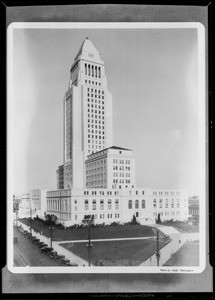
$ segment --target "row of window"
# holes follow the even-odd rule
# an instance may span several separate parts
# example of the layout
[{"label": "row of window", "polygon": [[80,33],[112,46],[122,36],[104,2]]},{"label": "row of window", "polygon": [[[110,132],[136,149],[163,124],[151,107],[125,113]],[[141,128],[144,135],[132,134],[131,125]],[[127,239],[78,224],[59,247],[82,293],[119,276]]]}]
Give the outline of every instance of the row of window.
[{"label": "row of window", "polygon": [[130,167],[126,166],[127,167],[121,166],[119,166],[119,167],[115,165],[113,166],[113,170],[119,170],[117,169],[124,171],[124,169],[128,171],[130,171]]},{"label": "row of window", "polygon": [[91,90],[91,93],[95,92],[93,93],[97,94],[97,90],[99,95],[101,93],[103,95],[104,95],[104,91],[102,89],[102,91],[99,89],[93,88],[95,89],[91,88],[92,89],[88,88],[87,87],[87,91],[90,92]]},{"label": "row of window", "polygon": [[104,164],[105,166],[106,162],[106,159],[100,159],[100,160],[95,162],[89,163],[87,164],[87,168],[93,168],[97,166],[103,165]]},{"label": "row of window", "polygon": [[123,183],[121,184],[127,183],[131,183],[130,179],[125,179],[127,180],[121,179],[117,180],[119,179],[113,179],[113,183]]},{"label": "row of window", "polygon": [[90,76],[97,78],[101,78],[101,67],[89,64],[86,64],[85,62],[85,75]]},{"label": "row of window", "polygon": [[60,210],[62,210],[67,211],[69,208],[69,203],[67,199],[56,200],[52,199],[53,200],[48,200],[47,203],[47,209]]},{"label": "row of window", "polygon": [[[102,100],[101,102],[100,97],[100,95],[98,101],[97,99],[93,99],[92,97],[91,102],[91,107],[94,107],[94,104],[96,109],[97,105],[100,107],[102,103],[103,106],[104,105],[104,101]],[[90,107],[90,98],[87,99],[88,103],[88,107]],[[104,107],[103,108],[104,110]]]},{"label": "row of window", "polygon": [[101,178],[106,177],[106,173],[102,174],[104,173],[100,173],[98,174],[92,175],[88,175],[86,176],[87,180],[88,181],[92,181],[94,179],[100,179],[101,176]]},{"label": "row of window", "polygon": [[[163,207],[163,203],[164,203],[163,199],[159,199],[159,203],[157,199],[154,199],[153,202],[153,207],[156,209],[159,204],[159,208],[162,208]],[[180,206],[180,199],[177,199],[175,204],[175,199],[171,199],[171,208],[174,208],[176,203],[176,207],[179,208]],[[169,208],[169,199],[165,199],[165,208]]]},{"label": "row of window", "polygon": [[92,187],[103,188],[104,186],[105,184],[106,186],[106,179],[102,180],[93,180],[95,181],[88,180],[86,184],[87,187]]},{"label": "row of window", "polygon": [[89,194],[94,195],[106,195],[104,194],[109,195],[119,195],[119,191],[95,191],[91,190],[93,191],[84,191],[84,195],[91,195]]},{"label": "row of window", "polygon": [[171,212],[161,212],[157,213],[158,212],[153,212],[153,216],[156,217],[157,217],[159,213],[160,213],[160,216],[165,216],[163,215],[167,216],[171,215],[172,216],[176,215],[180,215],[180,211],[175,212],[173,211]]},{"label": "row of window", "polygon": [[113,172],[113,176],[116,177],[130,177],[130,173],[121,173]]},{"label": "row of window", "polygon": [[[100,209],[100,210],[104,210],[104,203],[107,202],[106,205],[107,205],[107,209],[112,209],[112,199],[109,199],[106,201],[102,199],[100,201],[99,199]],[[92,210],[96,210],[97,208],[97,202],[99,202],[95,199],[93,199],[92,202]],[[85,200],[84,205],[85,203],[85,210],[89,210],[89,200]],[[117,198],[115,201],[115,209],[119,209],[119,201]]]},{"label": "row of window", "polygon": [[157,192],[158,191],[153,191],[153,195],[180,195],[180,193],[178,190],[177,192],[171,191],[172,192],[164,191],[166,192],[161,191]]},{"label": "row of window", "polygon": [[[93,216],[95,220],[98,219],[104,219],[106,218],[111,219],[115,217],[115,219],[116,219],[120,218],[120,214],[118,213],[114,214],[105,214],[107,215],[103,214],[98,214],[98,215],[96,214],[90,215]],[[77,220],[77,215],[75,215],[75,220]],[[86,215],[84,215],[84,220],[86,217]]]},{"label": "row of window", "polygon": [[[136,209],[140,209],[139,208],[140,201],[139,200],[135,200],[134,204],[134,208]],[[133,202],[134,201],[130,200],[128,202],[128,209],[132,209],[133,207]],[[145,200],[142,200],[141,203],[141,208],[144,209],[145,209]]]},{"label": "row of window", "polygon": [[119,159],[113,159],[113,163],[126,164],[130,164],[130,160],[125,160],[121,159],[117,160]]},{"label": "row of window", "polygon": [[[106,121],[102,120],[103,121],[99,120],[95,120],[95,127],[96,125],[96,124],[100,124],[104,125],[104,122]],[[91,119],[91,124],[92,122],[91,127],[94,125],[94,119]],[[88,125],[91,125],[90,124],[90,119],[88,119]],[[88,127],[89,127],[90,126],[88,126]]]},{"label": "row of window", "polygon": [[94,85],[94,84],[97,85],[101,86],[101,83],[96,81],[93,81],[85,79],[85,83],[87,84],[88,83]]}]

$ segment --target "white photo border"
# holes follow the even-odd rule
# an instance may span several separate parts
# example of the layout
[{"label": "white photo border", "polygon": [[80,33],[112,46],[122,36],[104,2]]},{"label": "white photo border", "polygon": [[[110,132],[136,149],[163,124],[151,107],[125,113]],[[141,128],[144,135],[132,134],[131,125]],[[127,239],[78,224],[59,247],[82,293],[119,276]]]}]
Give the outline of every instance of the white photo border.
[{"label": "white photo border", "polygon": [[[84,274],[91,273],[139,273],[199,273],[203,272],[206,266],[206,201],[209,202],[207,191],[208,182],[206,168],[206,132],[207,128],[206,124],[207,120],[206,115],[206,86],[205,65],[206,61],[205,52],[205,27],[199,22],[134,22],[59,22],[14,22],[9,25],[7,31],[7,143],[8,147],[7,164],[7,254],[7,266],[9,271],[13,273],[75,273],[80,273]],[[70,267],[15,267],[13,263],[14,257],[12,249],[13,248],[13,175],[11,171],[13,163],[12,160],[13,139],[12,134],[12,125],[10,121],[13,119],[13,63],[13,29],[25,29],[85,29],[133,29],[147,29],[152,28],[157,29],[190,28],[197,29],[198,35],[198,89],[199,111],[199,155],[200,159],[199,168],[199,181],[201,184],[199,196],[200,200],[204,200],[199,203],[200,218],[199,231],[199,267],[180,267],[176,266],[172,267],[111,267]]]}]

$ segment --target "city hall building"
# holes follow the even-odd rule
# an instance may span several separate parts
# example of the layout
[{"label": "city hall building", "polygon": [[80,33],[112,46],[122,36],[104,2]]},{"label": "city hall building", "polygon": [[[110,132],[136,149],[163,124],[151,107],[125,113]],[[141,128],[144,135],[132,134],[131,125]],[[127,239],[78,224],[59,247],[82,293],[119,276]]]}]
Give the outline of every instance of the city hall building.
[{"label": "city hall building", "polygon": [[99,53],[90,40],[86,38],[77,54],[71,67],[68,89],[65,94],[64,101],[64,159],[63,164],[57,168],[57,190],[46,191],[46,213],[57,215],[58,221],[66,226],[81,224],[86,215],[94,215],[95,223],[102,223],[109,224],[115,222],[123,223],[131,221],[134,215],[141,224],[153,224],[159,216],[161,220],[186,220],[188,216],[188,196],[185,190],[160,190],[140,188],[136,187],[135,170],[135,159],[133,150],[113,145],[112,95],[108,89],[104,65]]}]

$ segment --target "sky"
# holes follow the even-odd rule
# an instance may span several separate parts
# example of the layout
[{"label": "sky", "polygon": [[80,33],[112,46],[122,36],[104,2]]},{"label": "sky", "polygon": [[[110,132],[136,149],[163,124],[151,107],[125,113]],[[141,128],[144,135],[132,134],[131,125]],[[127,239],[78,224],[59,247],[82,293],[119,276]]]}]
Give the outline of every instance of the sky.
[{"label": "sky", "polygon": [[9,134],[12,140],[12,154],[11,161],[13,177],[13,193],[19,195],[34,188],[47,189],[56,189],[56,168],[63,163],[63,99],[68,86],[70,68],[79,49],[85,37],[89,37],[99,52],[101,57],[105,64],[108,88],[113,98],[113,127],[114,145],[127,148],[133,150],[136,160],[136,181],[138,187],[152,188],[187,189],[189,195],[198,194],[199,144],[198,75],[198,68],[197,29],[13,29],[13,99],[10,108],[12,116],[9,120],[11,127]]}]

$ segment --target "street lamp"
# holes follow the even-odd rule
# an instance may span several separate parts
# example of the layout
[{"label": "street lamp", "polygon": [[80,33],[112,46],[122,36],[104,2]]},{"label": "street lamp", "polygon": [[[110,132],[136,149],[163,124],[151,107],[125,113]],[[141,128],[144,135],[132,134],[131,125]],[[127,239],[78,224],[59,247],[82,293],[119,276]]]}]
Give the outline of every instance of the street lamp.
[{"label": "street lamp", "polygon": [[88,257],[89,267],[90,265],[90,261],[91,249],[93,246],[93,244],[91,242],[91,225],[92,225],[94,220],[94,216],[88,215],[90,216],[86,216],[85,221],[86,222],[88,223],[88,242],[86,246],[87,246],[88,250]]},{"label": "street lamp", "polygon": [[50,246],[52,249],[52,240],[54,227],[52,224],[49,228],[50,232]]},{"label": "street lamp", "polygon": [[32,210],[30,206],[30,232],[32,236]]},{"label": "street lamp", "polygon": [[159,246],[159,231],[157,228],[157,247],[156,254],[157,262],[157,266],[159,266],[160,253]]}]

